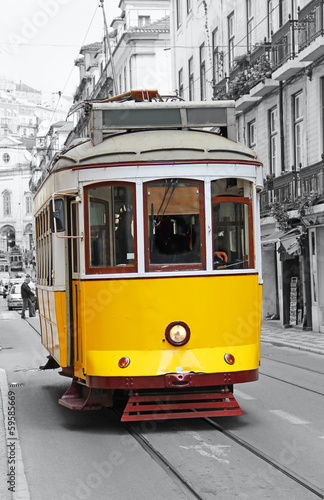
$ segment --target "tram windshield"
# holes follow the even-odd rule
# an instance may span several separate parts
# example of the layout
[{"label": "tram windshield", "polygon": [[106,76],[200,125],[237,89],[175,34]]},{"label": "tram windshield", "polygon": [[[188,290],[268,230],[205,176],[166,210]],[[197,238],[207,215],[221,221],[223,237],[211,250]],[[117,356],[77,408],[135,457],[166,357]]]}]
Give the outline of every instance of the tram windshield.
[{"label": "tram windshield", "polygon": [[228,270],[235,269],[247,269],[253,267],[253,261],[252,257],[253,253],[252,224],[252,212],[251,199],[245,196],[224,194],[219,196],[212,196],[213,245],[214,265],[214,269],[224,269]]},{"label": "tram windshield", "polygon": [[86,188],[88,203],[87,217],[88,221],[88,236],[89,272],[111,272],[113,268],[118,267],[118,272],[130,272],[135,270],[134,219],[134,186],[130,185],[107,183],[107,184]]},{"label": "tram windshield", "polygon": [[188,266],[192,268],[200,269],[204,267],[202,247],[201,245],[204,240],[202,236],[203,204],[201,202],[203,189],[201,183],[197,181],[186,181],[179,179],[168,179],[161,181],[145,184],[146,207],[147,227],[146,225],[148,248],[146,254],[149,269],[165,269],[169,266]]}]

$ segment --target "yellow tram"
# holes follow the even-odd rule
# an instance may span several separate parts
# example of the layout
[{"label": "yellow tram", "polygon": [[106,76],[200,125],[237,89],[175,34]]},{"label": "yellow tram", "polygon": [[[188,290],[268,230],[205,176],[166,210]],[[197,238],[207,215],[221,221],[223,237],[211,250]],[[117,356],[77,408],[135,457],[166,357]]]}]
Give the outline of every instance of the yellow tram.
[{"label": "yellow tram", "polygon": [[141,103],[141,93],[134,92],[90,106],[89,137],[76,140],[55,158],[49,173],[34,197],[37,249],[37,282],[42,342],[50,354],[48,367],[60,366],[62,375],[72,377],[72,385],[58,402],[72,409],[91,409],[113,405],[117,394],[128,395],[122,420],[160,419],[223,415],[238,415],[243,413],[233,395],[233,384],[257,380],[260,355],[260,334],[262,289],[259,214],[259,196],[262,189],[262,166],[254,152],[236,141],[234,103],[230,101],[190,102],[163,99],[155,92],[147,92]]}]

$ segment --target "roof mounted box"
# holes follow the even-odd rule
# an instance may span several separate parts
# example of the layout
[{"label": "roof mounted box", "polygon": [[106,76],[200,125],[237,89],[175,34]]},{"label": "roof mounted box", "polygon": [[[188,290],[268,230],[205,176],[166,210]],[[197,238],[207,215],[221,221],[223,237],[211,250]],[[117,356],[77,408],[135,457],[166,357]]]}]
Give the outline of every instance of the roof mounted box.
[{"label": "roof mounted box", "polygon": [[173,128],[177,129],[200,128],[226,128],[226,137],[236,142],[235,113],[235,105],[234,101],[188,102],[125,102],[119,103],[113,102],[97,103],[93,103],[91,109],[91,116],[89,128],[89,135],[94,145],[103,141],[105,134],[110,133],[130,130],[157,129],[168,129]]}]

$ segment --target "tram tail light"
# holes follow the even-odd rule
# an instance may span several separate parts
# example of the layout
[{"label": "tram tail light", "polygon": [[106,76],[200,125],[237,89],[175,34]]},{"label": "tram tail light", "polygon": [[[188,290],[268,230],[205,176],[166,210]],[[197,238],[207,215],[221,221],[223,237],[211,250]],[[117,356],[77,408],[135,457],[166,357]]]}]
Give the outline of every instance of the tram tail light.
[{"label": "tram tail light", "polygon": [[230,365],[233,365],[235,362],[235,357],[231,354],[230,353],[226,353],[224,356],[225,361]]},{"label": "tram tail light", "polygon": [[123,357],[119,359],[118,366],[121,368],[125,368],[129,366],[130,362],[130,359],[127,357]]}]

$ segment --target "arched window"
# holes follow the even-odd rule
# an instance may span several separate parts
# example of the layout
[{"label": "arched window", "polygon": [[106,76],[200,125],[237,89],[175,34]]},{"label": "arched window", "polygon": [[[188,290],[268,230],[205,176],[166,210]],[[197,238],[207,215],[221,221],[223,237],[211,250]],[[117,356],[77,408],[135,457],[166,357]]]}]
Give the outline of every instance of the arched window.
[{"label": "arched window", "polygon": [[3,215],[6,216],[10,216],[11,214],[11,192],[10,192],[7,190],[6,190],[2,193],[3,197]]},{"label": "arched window", "polygon": [[32,214],[33,210],[33,204],[32,195],[30,193],[26,193],[25,197],[26,205],[26,215],[28,215]]}]

